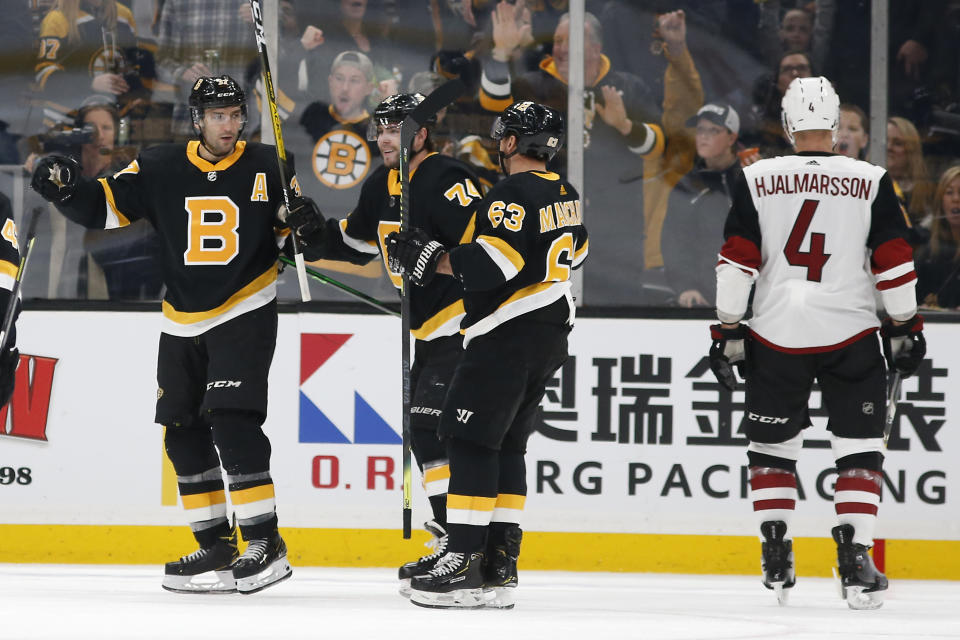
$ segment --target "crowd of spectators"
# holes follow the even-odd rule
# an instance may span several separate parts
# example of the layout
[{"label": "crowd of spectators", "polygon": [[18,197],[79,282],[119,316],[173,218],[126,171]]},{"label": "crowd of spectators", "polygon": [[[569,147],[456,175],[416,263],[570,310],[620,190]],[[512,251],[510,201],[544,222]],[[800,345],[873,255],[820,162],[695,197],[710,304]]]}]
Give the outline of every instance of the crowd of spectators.
[{"label": "crowd of spectators", "polygon": [[[826,74],[843,100],[836,152],[865,160],[870,144],[870,0],[585,0],[584,213],[593,240],[591,265],[584,271],[583,303],[596,306],[713,306],[711,246],[717,245],[732,183],[743,165],[791,151],[780,122],[780,100],[792,78]],[[494,116],[514,99],[534,99],[566,112],[571,28],[568,0],[279,0],[279,36],[273,69],[284,133],[304,189],[333,218],[351,211],[364,178],[381,161],[364,134],[371,112],[380,100],[399,91],[429,91],[448,77],[461,76],[469,93],[443,113],[436,127],[437,150],[471,162],[487,188],[499,178],[496,155],[487,135]],[[141,147],[194,135],[185,99],[198,76],[228,74],[244,83],[251,104],[246,137],[259,137],[263,88],[248,0],[11,0],[0,28],[0,161],[9,177],[32,154],[66,150],[75,154],[89,176],[105,175],[122,167]],[[960,178],[957,145],[960,135],[960,1],[889,0],[889,87],[886,164],[912,225],[922,304],[945,308],[960,307]],[[93,234],[75,229],[53,214],[45,219],[38,263],[47,265],[44,283],[27,285],[27,296],[151,301],[161,295],[150,228]],[[388,298],[392,292],[378,262],[370,269],[338,274],[354,286]],[[549,168],[563,173],[567,156],[562,152]],[[7,207],[14,181],[0,180]],[[24,207],[38,205],[25,193]]]}]

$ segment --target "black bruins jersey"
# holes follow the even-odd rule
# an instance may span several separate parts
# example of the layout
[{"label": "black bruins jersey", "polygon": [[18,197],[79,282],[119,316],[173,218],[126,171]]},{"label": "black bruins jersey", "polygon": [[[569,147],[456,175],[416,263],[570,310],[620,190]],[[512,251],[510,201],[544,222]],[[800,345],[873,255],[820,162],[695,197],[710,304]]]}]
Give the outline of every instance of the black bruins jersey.
[{"label": "black bruins jersey", "polygon": [[[0,194],[0,235],[0,320],[4,317],[9,304],[14,303],[10,298],[13,287],[19,267],[20,258],[17,231],[9,201],[6,197]],[[11,338],[8,344],[12,347],[15,343],[15,326],[11,331]]]},{"label": "black bruins jersey", "polygon": [[477,208],[476,228],[472,243],[453,249],[450,253],[451,269],[463,284],[466,316],[463,322],[465,347],[472,338],[486,333],[508,320],[547,306],[561,298],[567,298],[571,324],[574,312],[570,279],[571,271],[582,264],[588,253],[587,231],[582,223],[581,201],[575,189],[555,173],[530,171],[512,175],[494,186]]},{"label": "black bruins jersey", "polygon": [[253,309],[266,305],[276,297],[277,258],[290,230],[275,227],[277,210],[284,203],[275,150],[270,146],[240,141],[232,154],[213,165],[198,155],[198,140],[186,144],[160,145],[144,150],[137,159],[111,177],[82,181],[72,200],[59,207],[67,217],[87,227],[108,229],[126,226],[135,219],[146,218],[152,223],[161,240],[161,268],[167,289],[163,303],[163,332],[178,336],[194,336]]},{"label": "black bruins jersey", "polygon": [[[411,175],[411,201],[410,225],[421,229],[448,248],[469,241],[473,231],[475,205],[481,198],[477,178],[467,165],[455,159],[432,152],[419,165]],[[357,206],[344,220],[328,220],[321,257],[364,265],[380,253],[392,282],[398,289],[403,281],[400,275],[390,271],[386,258],[385,237],[400,227],[399,172],[380,166],[364,183]],[[458,333],[464,312],[460,283],[450,278],[437,277],[425,287],[411,287],[411,332],[416,339],[427,340]]]}]

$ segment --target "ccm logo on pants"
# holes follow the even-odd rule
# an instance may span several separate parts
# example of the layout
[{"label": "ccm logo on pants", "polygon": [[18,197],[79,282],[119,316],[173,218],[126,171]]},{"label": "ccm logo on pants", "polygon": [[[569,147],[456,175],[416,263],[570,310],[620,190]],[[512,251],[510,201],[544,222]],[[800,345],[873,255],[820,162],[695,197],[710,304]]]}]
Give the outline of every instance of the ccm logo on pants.
[{"label": "ccm logo on pants", "polygon": [[779,417],[763,416],[749,411],[748,416],[748,420],[769,424],[786,424],[789,420],[789,418],[783,417]]},{"label": "ccm logo on pants", "polygon": [[212,388],[239,388],[242,381],[235,381],[224,380],[220,381],[216,381],[207,383],[206,389],[209,390]]}]

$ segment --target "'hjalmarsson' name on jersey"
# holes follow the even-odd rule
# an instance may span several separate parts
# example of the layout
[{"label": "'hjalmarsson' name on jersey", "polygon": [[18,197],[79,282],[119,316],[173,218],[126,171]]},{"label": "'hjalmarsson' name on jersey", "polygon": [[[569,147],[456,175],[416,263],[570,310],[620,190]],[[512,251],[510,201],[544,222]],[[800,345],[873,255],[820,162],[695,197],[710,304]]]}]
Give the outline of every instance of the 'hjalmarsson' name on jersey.
[{"label": "'hjalmarsson' name on jersey", "polygon": [[898,307],[915,276],[910,246],[903,240],[908,225],[894,193],[891,180],[884,169],[865,162],[831,154],[807,153],[764,160],[744,169],[744,177],[735,185],[732,209],[725,228],[726,241],[719,257],[718,272],[733,266],[757,279],[750,328],[758,340],[781,350],[815,351],[857,339],[879,327],[874,289],[879,290],[887,307]]}]

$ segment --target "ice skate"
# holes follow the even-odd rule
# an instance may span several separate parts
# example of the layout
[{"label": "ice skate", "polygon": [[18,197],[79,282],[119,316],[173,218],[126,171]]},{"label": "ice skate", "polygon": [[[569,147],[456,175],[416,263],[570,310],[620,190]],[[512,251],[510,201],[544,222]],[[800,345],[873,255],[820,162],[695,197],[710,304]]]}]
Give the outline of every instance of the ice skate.
[{"label": "ice skate", "polygon": [[519,527],[511,527],[505,531],[505,545],[497,545],[488,548],[484,570],[484,581],[483,592],[484,600],[486,608],[511,609],[515,606],[514,595],[518,584],[517,561],[519,555],[522,532]]},{"label": "ice skate", "polygon": [[253,594],[292,576],[292,570],[287,558],[287,551],[284,541],[277,532],[270,538],[251,539],[244,553],[231,567],[236,584],[237,591],[243,594]]},{"label": "ice skate", "polygon": [[789,591],[795,584],[795,577],[794,558],[792,548],[792,540],[784,540],[787,527],[784,521],[764,521],[760,527],[764,540],[762,544],[762,556],[763,586],[774,591],[781,606],[785,606],[788,601]]},{"label": "ice skate", "polygon": [[162,587],[169,591],[180,593],[207,593],[214,594],[235,593],[237,588],[230,565],[238,559],[237,534],[235,528],[229,535],[221,537],[214,545],[200,549],[175,561],[166,564]]},{"label": "ice skate", "polygon": [[853,543],[854,529],[852,525],[846,524],[832,528],[832,535],[837,544],[838,569],[841,597],[846,600],[849,607],[853,609],[876,609],[883,605],[883,593],[888,587],[888,581],[885,575],[877,570],[868,552],[869,546]]},{"label": "ice skate", "polygon": [[443,526],[433,520],[424,523],[424,528],[433,537],[424,545],[432,549],[432,552],[416,561],[406,563],[399,568],[398,575],[400,581],[399,594],[409,599],[411,590],[410,584],[413,577],[417,575],[423,575],[433,569],[439,559],[445,555],[447,546],[448,537]]},{"label": "ice skate", "polygon": [[422,607],[447,609],[460,608],[480,608],[484,606],[483,585],[483,566],[484,553],[478,552],[468,554],[447,552],[436,564],[432,570],[422,575],[414,576],[411,581],[411,602]]}]

